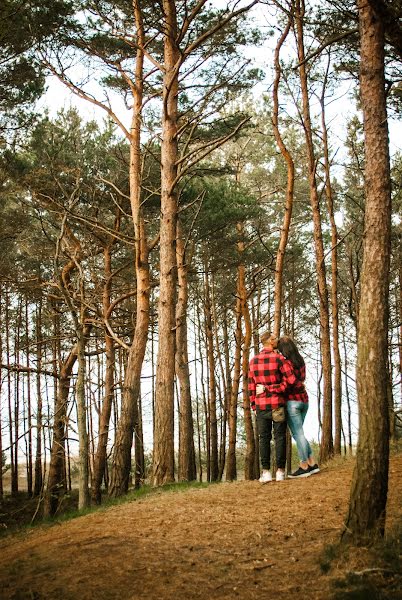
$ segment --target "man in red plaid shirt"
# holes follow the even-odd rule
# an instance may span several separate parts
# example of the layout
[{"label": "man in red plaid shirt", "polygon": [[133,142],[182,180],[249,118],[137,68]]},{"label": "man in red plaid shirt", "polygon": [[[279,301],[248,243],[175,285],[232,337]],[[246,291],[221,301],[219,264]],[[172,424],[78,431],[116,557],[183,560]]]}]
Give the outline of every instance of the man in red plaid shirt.
[{"label": "man in red plaid shirt", "polygon": [[[272,475],[270,469],[270,462],[272,431],[273,426],[274,432],[277,468],[276,481],[283,481],[285,477],[286,449],[286,441],[285,396],[286,389],[295,383],[296,379],[291,362],[286,359],[276,351],[278,340],[269,332],[265,332],[261,337],[261,342],[264,346],[263,350],[250,361],[248,380],[251,408],[256,411],[257,425],[259,437],[260,456],[263,471],[259,481],[265,483],[272,481]],[[274,410],[282,407],[283,420],[277,422]],[[275,384],[275,392],[269,392],[266,387]]]}]

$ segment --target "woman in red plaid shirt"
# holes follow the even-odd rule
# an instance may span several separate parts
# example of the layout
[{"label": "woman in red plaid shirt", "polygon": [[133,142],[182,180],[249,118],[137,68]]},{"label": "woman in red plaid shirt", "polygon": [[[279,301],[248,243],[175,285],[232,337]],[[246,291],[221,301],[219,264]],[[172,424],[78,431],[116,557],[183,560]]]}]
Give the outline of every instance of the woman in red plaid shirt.
[{"label": "woman in red plaid shirt", "polygon": [[[287,423],[297,446],[300,460],[300,467],[291,475],[288,476],[291,478],[304,478],[320,471],[312,453],[311,447],[304,434],[303,425],[308,409],[308,396],[304,384],[306,373],[305,363],[303,358],[300,354],[294,341],[289,336],[284,336],[279,339],[278,345],[278,349],[281,354],[292,363],[294,373],[297,381],[286,388],[286,401]],[[273,393],[279,386],[271,385],[267,389]]]},{"label": "woman in red plaid shirt", "polygon": [[[249,364],[248,386],[250,397],[251,408],[256,411],[257,426],[259,437],[260,456],[262,467],[262,474],[259,481],[265,483],[272,481],[272,475],[270,469],[272,427],[274,432],[277,468],[276,481],[283,481],[285,477],[286,449],[286,423],[284,406],[286,401],[285,394],[287,388],[291,385],[296,383],[296,378],[293,372],[292,364],[276,351],[278,340],[267,331],[261,337],[261,341],[264,347],[260,353],[253,357]],[[275,409],[282,408],[283,419],[279,421],[275,415]],[[276,388],[271,391],[270,386]]]}]

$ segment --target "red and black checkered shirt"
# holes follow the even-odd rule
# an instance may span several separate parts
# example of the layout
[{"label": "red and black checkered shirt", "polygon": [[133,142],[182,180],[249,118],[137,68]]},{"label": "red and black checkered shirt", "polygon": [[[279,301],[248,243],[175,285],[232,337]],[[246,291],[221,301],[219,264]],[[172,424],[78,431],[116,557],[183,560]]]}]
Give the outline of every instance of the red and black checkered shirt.
[{"label": "red and black checkered shirt", "polygon": [[[306,375],[306,369],[304,364],[302,367],[296,367],[292,364],[296,382],[286,388],[286,394],[285,392],[286,401],[296,401],[306,403],[309,401],[308,396],[304,383]],[[268,391],[274,393],[281,392],[283,388],[282,384],[273,384],[268,386]]]},{"label": "red and black checkered shirt", "polygon": [[[296,378],[294,374],[292,364],[279,353],[264,349],[252,359],[249,366],[248,386],[250,397],[250,403],[253,411],[257,405],[260,409],[273,408],[284,405],[286,401],[285,394],[287,388],[296,382]],[[264,393],[256,396],[256,384],[261,384],[266,387],[275,383],[276,390],[271,392],[266,389]]]}]

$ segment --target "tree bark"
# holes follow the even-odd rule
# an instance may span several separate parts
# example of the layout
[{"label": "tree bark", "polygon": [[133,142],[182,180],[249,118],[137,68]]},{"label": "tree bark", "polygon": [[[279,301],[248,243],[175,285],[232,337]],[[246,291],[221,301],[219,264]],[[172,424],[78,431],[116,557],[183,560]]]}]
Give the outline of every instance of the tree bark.
[{"label": "tree bark", "polygon": [[339,344],[339,321],[338,298],[338,235],[334,212],[333,192],[331,182],[328,136],[325,114],[325,92],[328,70],[324,80],[322,95],[320,100],[321,106],[325,177],[325,190],[330,221],[331,229],[331,294],[332,316],[332,350],[334,362],[334,427],[335,431],[334,442],[334,452],[337,456],[341,454],[342,409],[341,362]]},{"label": "tree bark", "polygon": [[141,121],[143,94],[143,59],[144,36],[141,12],[138,1],[134,1],[138,45],[136,62],[135,85],[132,90],[134,101],[130,138],[130,197],[135,239],[136,306],[136,320],[133,341],[129,349],[123,389],[121,412],[116,432],[109,488],[109,495],[116,497],[128,492],[131,465],[131,450],[134,431],[138,416],[138,401],[140,390],[140,380],[148,336],[150,303],[149,249],[146,236],[145,225],[141,204]]},{"label": "tree bark", "polygon": [[204,292],[204,307],[205,329],[207,352],[208,371],[209,375],[208,380],[208,406],[210,441],[210,476],[209,481],[217,481],[219,476],[218,453],[217,409],[215,367],[215,362],[213,338],[212,321],[211,294],[209,282],[208,265],[206,260],[205,265]]},{"label": "tree bark", "polygon": [[239,387],[242,367],[241,362],[242,329],[241,325],[242,319],[242,311],[239,285],[239,281],[241,276],[239,272],[240,267],[238,267],[238,272],[237,295],[235,311],[236,320],[235,335],[235,350],[233,374],[232,389],[229,408],[228,427],[228,446],[226,462],[226,481],[234,481],[237,477],[236,447],[237,431],[237,410]]},{"label": "tree bark", "polygon": [[180,396],[179,437],[178,481],[192,481],[196,479],[196,469],[194,439],[194,429],[192,409],[188,352],[187,329],[188,287],[188,255],[186,251],[182,228],[178,220],[176,245],[178,276],[178,297],[176,311],[176,373],[179,383]]},{"label": "tree bark", "polygon": [[319,198],[316,181],[316,162],[313,139],[308,89],[308,78],[306,69],[304,45],[304,23],[305,5],[304,0],[295,0],[295,15],[300,79],[303,105],[303,124],[306,140],[308,164],[308,172],[310,192],[310,202],[312,207],[314,240],[319,301],[323,376],[324,385],[323,394],[323,423],[320,453],[320,461],[323,462],[330,458],[333,454],[332,415],[331,351],[328,290],[326,278],[325,256],[323,242]]},{"label": "tree bark", "polygon": [[78,371],[77,375],[76,388],[77,422],[77,426],[79,441],[79,485],[78,490],[79,494],[78,503],[78,509],[81,510],[89,506],[90,502],[89,487],[89,451],[87,421],[87,411],[85,391],[86,359],[85,361],[85,347],[86,341],[84,320],[85,310],[82,303],[80,328],[78,333],[77,348]]},{"label": "tree bark", "polygon": [[295,176],[294,163],[291,155],[284,142],[279,129],[279,104],[278,95],[281,73],[281,69],[279,57],[281,47],[286,39],[292,25],[293,19],[289,17],[287,25],[276,46],[274,63],[275,65],[275,76],[273,90],[273,109],[272,122],[275,139],[287,166],[287,184],[285,206],[285,210],[278,249],[276,258],[275,275],[274,302],[274,323],[273,332],[275,336],[279,337],[281,328],[281,316],[283,292],[283,274],[284,260],[292,214],[294,191],[294,180]]},{"label": "tree bark", "polygon": [[[94,460],[94,465],[91,490],[92,503],[101,504],[101,486],[106,466],[108,437],[109,427],[114,395],[115,348],[113,340],[105,329],[105,381],[104,394],[99,421],[99,434],[98,443]],[[104,249],[104,258],[105,284],[103,289],[102,302],[103,312],[106,316],[110,307],[111,284],[112,280],[111,255],[111,248],[108,244]]]},{"label": "tree bark", "polygon": [[177,271],[176,264],[176,228],[178,205],[176,185],[178,150],[178,79],[180,60],[180,53],[176,44],[177,34],[177,25],[176,4],[174,0],[163,0],[164,22],[164,55],[163,100],[161,160],[161,210],[160,233],[160,292],[158,306],[158,316],[159,336],[156,377],[154,454],[153,475],[154,486],[174,481],[174,385],[175,363],[175,311]]},{"label": "tree bark", "polygon": [[365,231],[360,300],[357,365],[357,383],[359,414],[359,438],[348,513],[343,538],[359,543],[371,542],[384,533],[388,484],[389,442],[389,419],[387,393],[388,378],[387,359],[391,212],[391,194],[384,68],[384,30],[382,21],[371,4],[363,0],[358,0],[360,38],[360,88],[364,122],[366,207],[365,214]]},{"label": "tree bark", "polygon": [[44,505],[44,517],[55,515],[57,510],[60,497],[65,493],[66,489],[65,456],[65,445],[67,413],[68,400],[72,371],[77,359],[78,351],[78,344],[75,344],[65,361],[61,364],[59,383],[57,391],[53,421],[53,434],[51,446],[49,470]]}]

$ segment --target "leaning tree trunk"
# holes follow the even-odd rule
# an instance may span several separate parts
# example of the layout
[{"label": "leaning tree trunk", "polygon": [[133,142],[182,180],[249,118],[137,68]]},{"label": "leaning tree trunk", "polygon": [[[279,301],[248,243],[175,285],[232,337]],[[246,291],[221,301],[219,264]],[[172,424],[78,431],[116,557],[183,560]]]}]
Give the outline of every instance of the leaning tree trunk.
[{"label": "leaning tree trunk", "polygon": [[287,185],[285,206],[285,210],[278,249],[276,258],[275,275],[274,304],[274,323],[273,332],[275,336],[279,337],[281,328],[281,316],[283,292],[283,272],[285,252],[287,244],[292,214],[294,191],[294,184],[295,174],[294,163],[291,155],[284,142],[279,129],[279,108],[278,93],[281,74],[281,68],[279,56],[281,47],[286,39],[292,24],[292,19],[290,16],[287,25],[283,33],[278,42],[275,52],[275,76],[273,90],[273,110],[272,121],[275,139],[287,166]]},{"label": "leaning tree trunk", "polygon": [[158,329],[159,337],[156,376],[154,452],[153,477],[155,486],[174,481],[174,385],[175,363],[175,310],[176,288],[176,228],[178,205],[176,185],[178,149],[178,96],[179,92],[178,79],[180,56],[176,43],[177,37],[177,25],[176,4],[174,0],[163,0],[164,18],[164,57],[163,102],[161,158],[161,211],[160,234],[160,290],[158,308]]},{"label": "leaning tree trunk", "polygon": [[307,151],[310,194],[310,201],[312,209],[315,253],[320,314],[320,321],[324,387],[323,392],[323,422],[320,455],[320,460],[324,461],[333,456],[332,418],[332,393],[331,370],[331,352],[328,291],[326,278],[325,257],[321,221],[319,197],[316,180],[316,162],[314,149],[308,90],[308,80],[306,68],[304,45],[304,21],[305,5],[304,0],[296,0],[295,6],[296,10],[295,15],[299,65],[299,73],[301,86],[303,106],[303,125],[305,133]]},{"label": "leaning tree trunk", "polygon": [[384,30],[382,21],[372,3],[365,0],[358,0],[360,38],[360,86],[364,123],[366,208],[365,213],[365,232],[360,299],[357,364],[357,385],[359,412],[359,437],[348,513],[342,539],[351,539],[359,544],[369,542],[384,534],[388,484],[389,448],[389,419],[387,395],[388,376],[387,365],[387,348],[391,216],[391,194],[384,69]]}]

